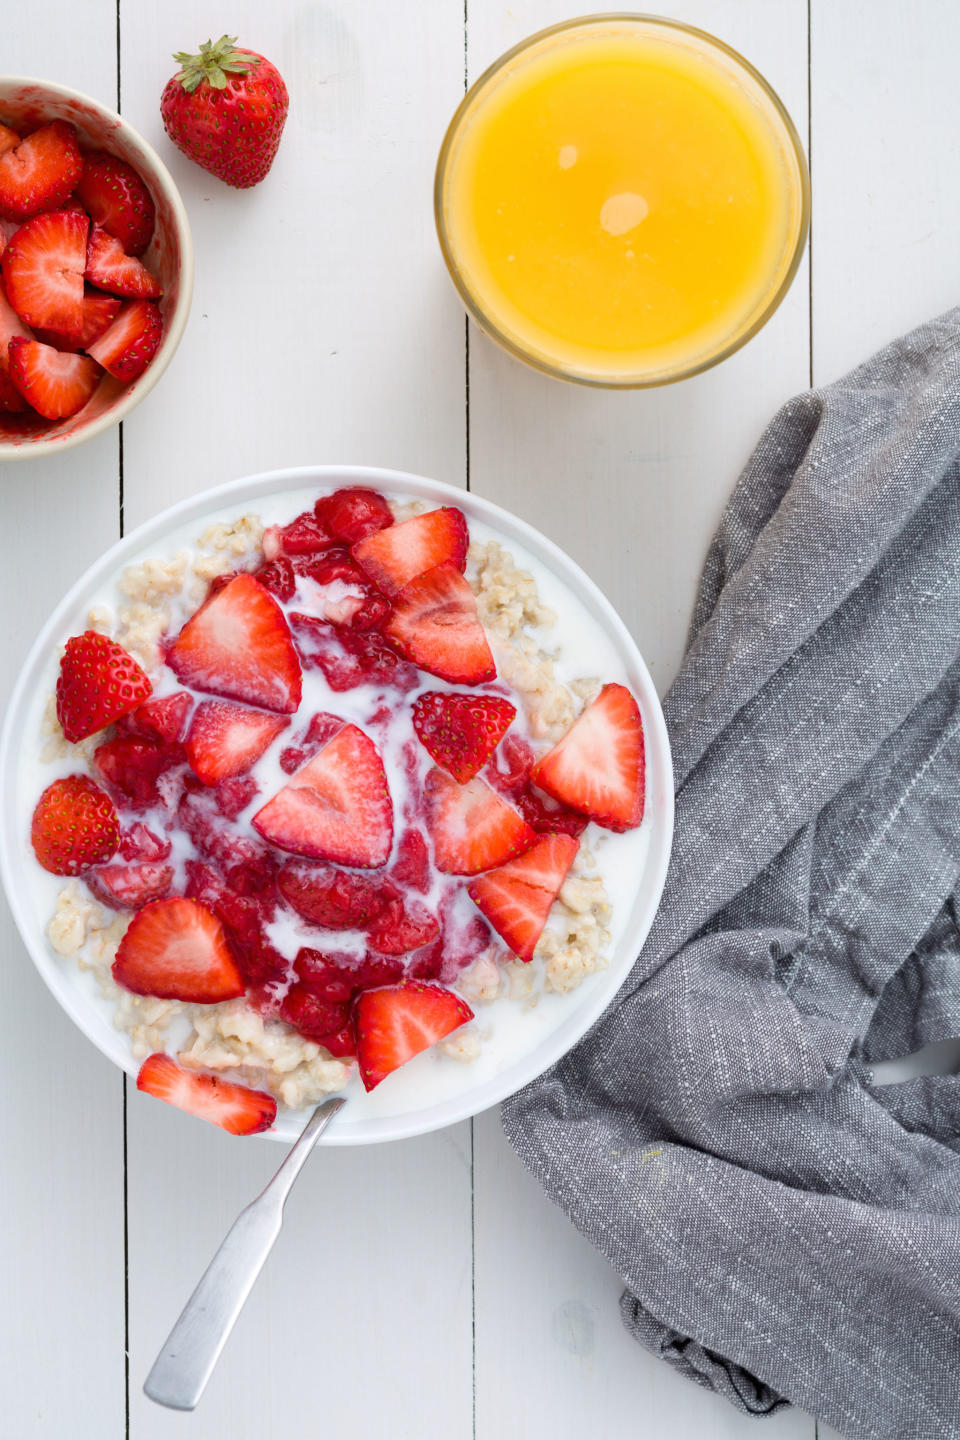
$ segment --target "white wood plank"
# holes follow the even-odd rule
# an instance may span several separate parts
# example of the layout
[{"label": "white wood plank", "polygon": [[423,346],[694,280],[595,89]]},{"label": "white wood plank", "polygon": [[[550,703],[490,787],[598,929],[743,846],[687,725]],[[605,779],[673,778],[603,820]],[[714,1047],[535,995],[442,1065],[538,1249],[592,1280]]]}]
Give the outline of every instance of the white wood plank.
[{"label": "white wood plank", "polygon": [[[5,1098],[0,1114],[3,1179],[0,1185],[0,1269],[4,1302],[0,1310],[0,1350],[6,1358],[3,1431],[21,1436],[95,1434],[105,1440],[120,1440],[124,1431],[124,1365],[122,1081],[59,1009],[38,978],[0,898],[0,1090]],[[118,435],[114,432],[57,459],[0,465],[0,564],[7,621],[0,635],[0,671],[4,701],[32,639],[65,588],[118,534]],[[113,0],[87,0],[79,44],[76,6],[50,0],[34,7],[16,7],[3,17],[3,71],[57,80],[115,105],[115,18]]]},{"label": "white wood plank", "polygon": [[[635,634],[657,680],[664,687],[677,669],[702,557],[726,497],[764,422],[782,401],[806,383],[809,363],[807,274],[805,265],[784,305],[759,337],[720,367],[686,383],[647,392],[604,394],[557,383],[528,371],[471,330],[471,488],[521,513],[571,552],[608,593]],[[527,1436],[613,1435],[639,1422],[644,1433],[677,1437],[745,1435],[753,1426],[721,1400],[697,1389],[647,1354],[623,1332],[616,1307],[621,1285],[607,1263],[580,1237],[523,1170],[504,1139],[496,1115],[486,1115],[475,1125],[477,1440],[512,1440]],[[731,0],[700,0],[675,13],[739,47],[770,79],[790,108],[803,135],[806,129],[806,9],[801,0],[775,7]],[[509,7],[471,0],[469,23],[469,68],[473,77],[508,45],[569,12],[553,0],[524,0]],[[771,1435],[812,1440],[813,1420],[790,1410],[768,1424]]]},{"label": "white wood plank", "polygon": [[[464,329],[431,232],[432,159],[462,88],[463,14],[440,0],[410,8],[378,2],[266,10],[252,1],[207,6],[199,19],[185,0],[149,9],[125,1],[121,13],[124,112],[156,143],[182,189],[197,241],[197,291],[183,350],[147,407],[125,427],[125,496],[129,525],[185,494],[253,470],[314,461],[364,461],[409,468],[464,483]],[[472,1418],[470,1128],[461,1126],[441,1135],[362,1153],[330,1151],[315,1155],[298,1184],[281,1240],[217,1371],[201,1411],[235,1440],[324,1429],[407,1435],[468,1435]],[[234,1213],[256,1192],[283,1152],[268,1145],[230,1141],[134,1095],[129,1132],[130,1234],[131,1434],[137,1440],[195,1432],[197,1421],[162,1412],[143,1398],[139,1387],[166,1332]],[[167,55],[228,29],[278,63],[292,93],[290,118],[272,175],[254,192],[234,192],[190,164],[163,136],[157,105],[163,84],[174,67]]]}]

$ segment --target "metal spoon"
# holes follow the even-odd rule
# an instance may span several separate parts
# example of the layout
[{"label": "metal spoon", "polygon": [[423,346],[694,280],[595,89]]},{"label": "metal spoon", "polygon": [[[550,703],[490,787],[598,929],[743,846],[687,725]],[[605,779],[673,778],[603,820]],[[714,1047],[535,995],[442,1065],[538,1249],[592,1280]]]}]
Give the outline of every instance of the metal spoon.
[{"label": "metal spoon", "polygon": [[318,1106],[278,1170],[258,1197],[242,1211],[227,1234],[172,1329],[143,1386],[146,1396],[162,1405],[179,1410],[193,1410],[200,1399],[226,1341],[281,1229],[285,1201],[316,1140],[345,1102],[342,1098],[332,1098]]}]

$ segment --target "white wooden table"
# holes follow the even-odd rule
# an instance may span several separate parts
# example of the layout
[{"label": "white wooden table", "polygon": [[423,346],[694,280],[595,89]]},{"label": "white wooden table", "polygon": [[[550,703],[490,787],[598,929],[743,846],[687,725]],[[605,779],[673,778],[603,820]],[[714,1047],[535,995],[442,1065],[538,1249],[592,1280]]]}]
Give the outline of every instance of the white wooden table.
[{"label": "white wooden table", "polygon": [[[466,327],[432,234],[431,185],[435,152],[465,80],[523,35],[577,11],[575,0],[273,0],[36,0],[3,6],[0,69],[63,81],[115,105],[158,147],[183,192],[197,243],[197,284],[190,324],[172,369],[124,427],[58,459],[6,467],[0,477],[3,685],[8,686],[40,623],[68,584],[120,534],[186,494],[255,470],[313,462],[364,462],[406,468],[469,487],[517,511],[569,550],[603,586],[632,628],[661,688],[675,673],[704,548],[735,477],[767,417],[795,390],[833,378],[889,337],[957,301],[960,149],[960,11],[953,0],[664,0],[663,7],[740,47],[782,94],[811,150],[815,202],[811,251],[781,311],[746,349],[698,379],[651,393],[605,394],[564,386],[524,370]],[[340,1434],[428,1440],[611,1440],[618,1435],[729,1440],[759,1432],[724,1403],[672,1375],[620,1330],[617,1277],[551,1206],[505,1144],[495,1112],[429,1138],[368,1150],[318,1153],[296,1188],[282,1237],[195,1418],[158,1410],[140,1392],[155,1351],[234,1213],[264,1182],[281,1153],[272,1145],[238,1142],[137,1094],[72,1026],[40,984],[4,910],[0,974],[0,1337],[3,1440],[177,1440]],[[273,58],[293,97],[285,138],[269,180],[251,193],[233,192],[191,165],[163,137],[158,107],[172,52],[227,31]],[[814,1440],[814,1418],[787,1410],[762,1431],[777,1440]]]}]

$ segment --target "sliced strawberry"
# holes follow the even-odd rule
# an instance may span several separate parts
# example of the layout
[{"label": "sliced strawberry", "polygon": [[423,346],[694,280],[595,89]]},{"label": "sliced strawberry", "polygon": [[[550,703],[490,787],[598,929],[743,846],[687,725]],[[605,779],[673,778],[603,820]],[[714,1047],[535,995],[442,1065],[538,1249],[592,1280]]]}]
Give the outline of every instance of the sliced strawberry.
[{"label": "sliced strawberry", "polygon": [[352,555],[384,593],[393,596],[417,577],[441,565],[450,564],[455,570],[463,572],[469,540],[466,520],[462,512],[454,507],[443,507],[380,530],[359,541],[352,548]]},{"label": "sliced strawberry", "polygon": [[29,408],[21,393],[12,382],[6,369],[0,366],[0,415],[25,415]]},{"label": "sliced strawberry", "polygon": [[57,715],[67,740],[75,743],[103,728],[135,708],[151,695],[152,685],[147,675],[128,652],[116,642],[97,632],[90,630],[68,640],[61,661],[56,691]]},{"label": "sliced strawberry", "polygon": [[84,155],[82,173],[76,188],[77,197],[91,218],[116,238],[129,255],[138,256],[146,249],[154,229],[155,209],[149,191],[140,176],[129,164],[103,151],[91,151]]},{"label": "sliced strawberry", "polygon": [[290,723],[286,718],[224,701],[203,701],[195,709],[185,744],[187,759],[193,771],[204,784],[212,786],[232,777],[245,774],[265,752],[273,741]]},{"label": "sliced strawberry", "polygon": [[308,1039],[322,1042],[324,1036],[342,1030],[349,1021],[349,1006],[345,1003],[335,1003],[321,998],[302,984],[295,984],[289,990],[280,1007],[280,1017]]},{"label": "sliced strawberry", "polygon": [[319,523],[313,512],[307,511],[298,516],[279,532],[279,544],[281,552],[287,556],[294,556],[322,551],[330,547],[335,543],[332,535]]},{"label": "sliced strawberry", "polygon": [[297,913],[313,924],[330,929],[366,928],[381,914],[389,898],[396,893],[392,888],[384,889],[383,883],[365,875],[351,873],[329,865],[316,865],[292,860],[282,867],[276,879],[280,893]]},{"label": "sliced strawberry", "polygon": [[392,803],[382,760],[373,742],[357,726],[345,725],[252,819],[253,827],[276,847],[296,854],[362,868],[384,865],[392,846],[393,820]]},{"label": "sliced strawberry", "polygon": [[232,954],[247,987],[287,979],[289,963],[268,941],[265,928],[273,920],[276,908],[272,889],[268,887],[253,894],[240,894],[210,866],[195,860],[185,862],[187,896],[198,901],[214,913],[224,926]]},{"label": "sliced strawberry", "polygon": [[378,632],[363,632],[336,627],[324,620],[294,611],[288,618],[305,666],[320,668],[330,688],[339,693],[367,684],[404,690],[412,689],[419,682],[416,669],[400,659]]},{"label": "sliced strawberry", "polygon": [[4,125],[0,124],[0,157],[19,144],[21,140],[21,136],[13,129]]},{"label": "sliced strawberry", "polygon": [[542,837],[522,855],[476,879],[468,887],[468,893],[497,932],[517,957],[525,962],[531,960],[551,908],[578,851],[579,841],[568,835],[555,834]]},{"label": "sliced strawberry", "polygon": [[37,341],[28,341],[14,338],[9,345],[9,378],[34,410],[48,419],[68,418],[82,410],[99,385],[102,372],[96,362],[83,355],[65,353]]},{"label": "sliced strawberry", "polygon": [[492,868],[519,854],[536,840],[536,833],[510,804],[480,779],[475,778],[462,787],[444,771],[435,768],[427,775],[424,787],[427,823],[433,841],[436,867],[444,873],[470,875]]},{"label": "sliced strawberry", "polygon": [[384,627],[384,633],[402,656],[430,673],[454,683],[477,684],[492,681],[496,675],[495,663],[477,609],[476,600],[466,580],[453,565],[444,564],[411,581],[395,598],[393,614]]},{"label": "sliced strawberry", "polygon": [[87,244],[84,275],[90,283],[115,295],[140,299],[157,299],[164,293],[161,284],[140,260],[126,253],[120,241],[94,222]]},{"label": "sliced strawberry", "polygon": [[120,723],[120,729],[169,744],[174,743],[182,739],[193,703],[192,697],[184,690],[169,695],[153,698],[126,714]]},{"label": "sliced strawberry", "polygon": [[98,747],[94,753],[93,764],[102,777],[119,796],[133,806],[142,808],[157,804],[160,798],[158,783],[160,776],[183,759],[183,752],[179,746],[166,746],[142,737],[120,734]]},{"label": "sliced strawberry", "polygon": [[133,381],[146,369],[161,344],[163,330],[163,321],[158,305],[146,299],[137,299],[124,303],[110,326],[87,346],[88,353],[113,376],[124,383]]},{"label": "sliced strawberry", "polygon": [[112,969],[114,979],[125,988],[136,993],[200,1004],[211,1004],[243,995],[245,985],[233,958],[220,920],[198,901],[184,897],[155,900],[136,913],[120,943]]},{"label": "sliced strawberry", "polygon": [[276,1115],[276,1102],[270,1094],[227,1081],[217,1076],[187,1070],[180,1066],[168,1055],[162,1052],[151,1055],[144,1061],[137,1078],[137,1088],[161,1100],[218,1126],[232,1134],[246,1135],[268,1130],[273,1125]]},{"label": "sliced strawberry", "polygon": [[6,374],[9,362],[8,347],[11,339],[16,338],[27,340],[34,338],[31,332],[23,323],[7,299],[3,286],[0,283],[0,373]]},{"label": "sliced strawberry", "polygon": [[276,558],[263,564],[255,573],[255,578],[282,602],[286,602],[292,599],[296,589],[296,578],[291,561],[285,556],[281,555]]},{"label": "sliced strawberry", "polygon": [[561,741],[538,762],[531,775],[535,784],[550,795],[607,828],[620,831],[639,826],[644,815],[645,763],[642,721],[637,703],[630,691],[620,684],[607,684],[582,713]]},{"label": "sliced strawberry", "polygon": [[388,502],[376,491],[360,487],[346,487],[317,500],[314,507],[315,516],[326,531],[343,545],[350,546],[383,529],[393,525],[393,514]]},{"label": "sliced strawberry", "polygon": [[301,671],[287,623],[274,597],[251,575],[243,572],[217,591],[189,620],[167,652],[167,663],[184,684],[213,694],[254,704],[286,715],[297,710],[301,697]]},{"label": "sliced strawberry", "polygon": [[109,860],[117,850],[121,833],[117,813],[110,797],[87,776],[76,775],[54,781],[43,791],[33,813],[31,828],[31,842],[39,865],[53,874],[75,876]]},{"label": "sliced strawberry", "polygon": [[7,300],[26,325],[55,331],[78,342],[83,330],[84,271],[88,222],[85,216],[71,211],[57,211],[39,215],[20,227],[7,245],[0,260]]},{"label": "sliced strawberry", "polygon": [[260,792],[260,788],[250,775],[226,779],[215,787],[215,798],[218,811],[228,819],[236,819]]},{"label": "sliced strawberry", "polygon": [[119,853],[123,859],[128,860],[155,862],[167,859],[172,851],[171,841],[159,839],[143,822],[138,822],[121,831]]},{"label": "sliced strawberry", "polygon": [[367,1091],[374,1089],[386,1076],[472,1019],[474,1014],[467,1003],[454,993],[438,985],[406,980],[395,986],[364,991],[356,1002],[354,1016],[358,1061],[361,1078]]},{"label": "sliced strawberry", "polygon": [[143,862],[139,864],[115,864],[107,865],[89,873],[86,880],[91,891],[99,901],[116,910],[137,910],[149,903],[167,896],[173,882],[174,872],[171,866]]},{"label": "sliced strawberry", "polygon": [[122,302],[118,297],[109,296],[90,289],[85,291],[82,304],[83,322],[79,336],[62,334],[54,330],[37,330],[34,338],[60,349],[71,351],[88,350],[89,346],[100,337],[116,318]]},{"label": "sliced strawberry", "polygon": [[371,948],[378,953],[393,956],[399,956],[433,943],[439,937],[440,927],[437,918],[416,902],[405,904],[399,898],[388,902],[379,916],[373,921],[368,930],[368,937]]},{"label": "sliced strawberry", "polygon": [[422,893],[427,893],[431,885],[429,855],[425,839],[419,831],[409,829],[402,832],[397,847],[397,857],[391,871],[392,878],[398,883],[409,887]]},{"label": "sliced strawberry", "polygon": [[488,695],[462,695],[432,691],[421,695],[413,704],[413,726],[421,742],[434,761],[462,784],[473,778],[488,760],[516,716],[516,708],[508,700]]},{"label": "sliced strawberry", "polygon": [[[72,193],[82,173],[83,163],[74,126],[60,119],[39,128],[13,146],[5,144],[0,155],[0,212],[9,219],[26,220],[42,211],[56,210]],[[11,133],[4,128],[5,138]]]},{"label": "sliced strawberry", "polygon": [[538,834],[563,834],[578,838],[589,823],[589,817],[568,807],[531,784],[515,797],[515,802],[521,814]]}]

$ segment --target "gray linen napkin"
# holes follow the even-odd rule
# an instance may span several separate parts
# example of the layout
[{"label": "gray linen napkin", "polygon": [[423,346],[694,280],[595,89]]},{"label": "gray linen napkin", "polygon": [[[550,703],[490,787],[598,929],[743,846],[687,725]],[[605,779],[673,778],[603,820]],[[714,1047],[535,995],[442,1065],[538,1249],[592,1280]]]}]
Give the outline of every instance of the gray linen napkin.
[{"label": "gray linen napkin", "polygon": [[648,943],[613,1005],[571,1055],[504,1106],[506,1134],[550,1194],[624,1277],[623,1320],[638,1340],[700,1384],[724,1394],[746,1413],[765,1414],[792,1400],[856,1440],[940,1440],[960,1436],[960,1076],[937,1076],[878,1086],[869,1065],[960,1032],[960,802],[960,308],[897,341],[842,381],[791,400],[770,424],[737,486],[706,561],[685,664],[665,703],[678,782],[676,840],[663,904]]}]

